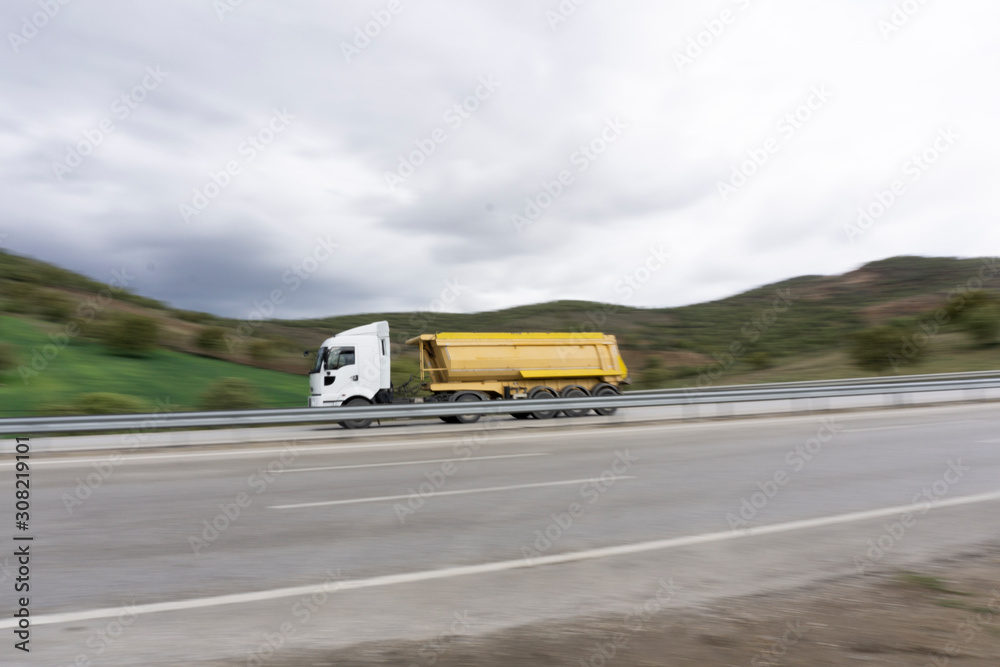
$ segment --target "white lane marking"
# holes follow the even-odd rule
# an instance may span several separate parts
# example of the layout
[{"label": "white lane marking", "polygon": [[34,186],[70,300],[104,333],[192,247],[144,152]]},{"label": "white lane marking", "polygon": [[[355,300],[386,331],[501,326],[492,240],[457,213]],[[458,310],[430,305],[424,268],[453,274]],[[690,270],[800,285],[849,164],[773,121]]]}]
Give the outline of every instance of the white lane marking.
[{"label": "white lane marking", "polygon": [[994,439],[989,439],[975,441],[978,443],[981,444],[995,444],[1000,443],[1000,438],[996,438]]},{"label": "white lane marking", "polygon": [[357,469],[362,468],[387,467],[425,464],[432,463],[460,462],[486,460],[547,456],[549,453],[525,453],[521,454],[498,455],[475,457],[454,457],[446,459],[423,460],[398,462],[361,464],[336,466],[327,466],[304,468],[284,469],[281,474],[304,472]]},{"label": "white lane marking", "polygon": [[[258,602],[339,590],[361,589],[520,569],[590,560],[763,535],[773,534],[885,517],[890,515],[914,512],[924,508],[925,503],[920,503],[756,527],[740,531],[726,531],[600,548],[541,557],[529,560],[523,558],[475,565],[453,567],[361,579],[274,589],[270,590],[138,605],[131,607],[133,614],[144,614],[205,608],[233,604]],[[83,611],[35,615],[31,617],[31,625],[45,625],[113,618],[122,614],[121,606]],[[1000,491],[942,500],[932,505],[932,509],[973,504],[1000,500]],[[17,619],[1,619],[0,630],[17,626]]]},{"label": "white lane marking", "polygon": [[886,426],[844,429],[843,432],[848,433],[860,433],[873,431],[894,430],[909,428],[921,428],[930,426],[949,427],[959,424],[964,424],[979,423],[986,420],[955,420],[953,421],[911,423]]},{"label": "white lane marking", "polygon": [[[450,491],[442,491],[424,494],[420,497],[425,499],[442,496],[458,495],[504,491],[521,489],[546,487],[590,482],[595,483],[604,481],[600,478],[592,478],[539,483],[535,483]],[[398,495],[314,502],[306,503],[268,506],[269,509],[289,509],[365,503],[407,499],[416,494],[403,494]],[[633,476],[615,476],[611,481],[615,481],[636,478]]]}]

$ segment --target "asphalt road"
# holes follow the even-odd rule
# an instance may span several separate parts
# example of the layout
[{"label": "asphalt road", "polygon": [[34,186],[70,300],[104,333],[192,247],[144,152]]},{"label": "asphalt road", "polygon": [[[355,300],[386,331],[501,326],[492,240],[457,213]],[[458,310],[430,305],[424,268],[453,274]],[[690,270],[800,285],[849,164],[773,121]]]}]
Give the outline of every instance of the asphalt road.
[{"label": "asphalt road", "polygon": [[[305,655],[321,666],[323,650],[365,641],[427,638],[429,649],[413,656],[413,664],[428,665],[448,634],[472,634],[538,620],[623,612],[642,604],[695,605],[717,597],[779,589],[837,575],[891,569],[933,558],[960,555],[1000,537],[1000,411],[994,403],[862,413],[666,424],[594,423],[587,428],[506,429],[487,423],[467,429],[351,441],[334,438],[282,445],[128,454],[46,456],[33,459],[31,484],[31,654],[13,650],[14,558],[0,558],[0,659],[5,664],[83,665],[184,664],[279,664]],[[14,535],[13,470],[9,459],[0,469],[0,520]]]}]

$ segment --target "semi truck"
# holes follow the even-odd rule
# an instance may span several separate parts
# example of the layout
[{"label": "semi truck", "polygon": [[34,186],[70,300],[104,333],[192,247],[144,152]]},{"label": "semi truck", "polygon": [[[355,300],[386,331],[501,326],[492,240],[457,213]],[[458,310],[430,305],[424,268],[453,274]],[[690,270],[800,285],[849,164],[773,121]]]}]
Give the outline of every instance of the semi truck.
[{"label": "semi truck", "polygon": [[[405,342],[417,347],[419,355],[419,386],[426,395],[421,397],[410,396],[407,389],[393,387],[390,378],[391,360],[388,322],[381,321],[340,332],[322,343],[310,374],[309,407],[361,406],[413,402],[456,402],[509,401],[619,395],[623,384],[628,384],[628,372],[614,336],[597,333],[466,333],[449,332],[419,335]],[[554,403],[552,409],[519,411],[511,404],[510,414],[517,419],[549,419],[561,414],[578,418],[589,410],[560,410]],[[448,423],[471,423],[480,419],[478,414],[440,417]],[[340,421],[345,428],[365,428],[371,424],[371,418]],[[614,414],[615,408],[601,408],[594,411],[602,415]]]}]

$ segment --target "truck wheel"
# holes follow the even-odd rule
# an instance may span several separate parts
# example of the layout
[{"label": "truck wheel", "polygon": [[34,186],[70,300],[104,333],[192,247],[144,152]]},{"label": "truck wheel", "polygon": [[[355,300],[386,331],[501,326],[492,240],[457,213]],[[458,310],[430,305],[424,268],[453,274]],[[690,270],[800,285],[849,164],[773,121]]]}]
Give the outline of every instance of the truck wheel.
[{"label": "truck wheel", "polygon": [[[430,402],[449,402],[453,396],[453,394],[437,394],[427,401]],[[444,422],[451,424],[459,423],[456,417],[452,416],[440,416],[439,419]]]},{"label": "truck wheel", "polygon": [[[546,387],[539,387],[530,392],[528,398],[531,399],[552,399],[556,398],[554,392],[550,389]],[[557,408],[552,410],[533,411],[531,414],[535,419],[550,419],[555,417],[559,411]]]},{"label": "truck wheel", "polygon": [[[483,399],[479,394],[467,391],[454,394],[451,399],[451,402],[479,402]],[[467,415],[459,415],[451,417],[456,421],[452,423],[464,423],[462,424],[475,423],[480,419],[481,415],[477,414],[469,414]]]},{"label": "truck wheel", "polygon": [[[594,389],[593,395],[599,397],[616,396],[620,395],[620,391],[612,385],[607,384],[603,384]],[[605,416],[613,415],[617,412],[617,408],[598,408],[594,410],[598,415]]]},{"label": "truck wheel", "polygon": [[[589,395],[585,389],[579,386],[568,386],[562,390],[561,395],[560,393],[561,398],[583,398]],[[576,409],[574,410],[563,410],[567,417],[584,417],[589,411],[589,409]]]},{"label": "truck wheel", "polygon": [[[354,419],[352,420],[345,420],[339,422],[342,427],[348,429],[361,429],[369,427],[373,420],[371,419]],[[370,406],[371,402],[362,397],[354,397],[342,404],[345,408]]]}]

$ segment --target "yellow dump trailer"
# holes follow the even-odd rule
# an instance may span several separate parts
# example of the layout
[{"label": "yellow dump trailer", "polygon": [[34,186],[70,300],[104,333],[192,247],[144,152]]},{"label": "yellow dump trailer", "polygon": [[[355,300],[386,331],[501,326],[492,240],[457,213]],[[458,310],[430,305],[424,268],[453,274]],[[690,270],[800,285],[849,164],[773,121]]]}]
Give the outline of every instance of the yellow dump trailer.
[{"label": "yellow dump trailer", "polygon": [[[433,396],[432,400],[464,401],[530,399],[616,395],[620,393],[619,386],[627,382],[627,369],[621,357],[615,337],[598,333],[439,333],[419,335],[406,343],[419,346],[421,383]],[[557,415],[558,409],[527,413],[511,413],[520,418],[547,418]],[[475,421],[475,415],[442,419],[461,422]],[[586,410],[565,411],[571,416],[583,414]],[[598,414],[612,414],[614,409],[603,409]]]}]

